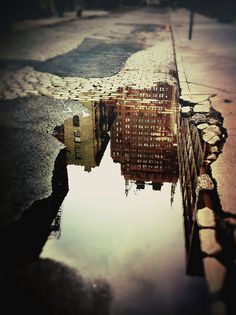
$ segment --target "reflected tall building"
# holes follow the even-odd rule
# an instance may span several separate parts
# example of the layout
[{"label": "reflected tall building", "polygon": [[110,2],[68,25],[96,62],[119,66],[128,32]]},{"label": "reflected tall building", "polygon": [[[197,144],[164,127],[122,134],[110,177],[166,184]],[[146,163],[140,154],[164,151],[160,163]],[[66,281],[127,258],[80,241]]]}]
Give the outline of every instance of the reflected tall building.
[{"label": "reflected tall building", "polygon": [[151,184],[154,190],[160,190],[163,183],[166,182],[176,183],[178,179],[177,140],[176,107],[176,87],[165,83],[159,83],[154,87],[147,89],[121,88],[119,91],[122,96],[118,101],[116,109],[117,113],[116,120],[111,130],[111,154],[113,161],[121,164],[121,172],[125,179],[127,185],[129,181],[135,181],[138,189],[144,189],[146,184]]},{"label": "reflected tall building", "polygon": [[107,107],[105,103],[101,102],[90,102],[86,104],[89,112],[84,115],[76,115],[72,118],[66,119],[63,126],[59,126],[55,129],[56,137],[66,145],[67,151],[67,164],[72,165],[79,165],[84,166],[84,170],[88,172],[93,168],[99,165],[110,138],[108,133],[115,118],[114,106]]}]

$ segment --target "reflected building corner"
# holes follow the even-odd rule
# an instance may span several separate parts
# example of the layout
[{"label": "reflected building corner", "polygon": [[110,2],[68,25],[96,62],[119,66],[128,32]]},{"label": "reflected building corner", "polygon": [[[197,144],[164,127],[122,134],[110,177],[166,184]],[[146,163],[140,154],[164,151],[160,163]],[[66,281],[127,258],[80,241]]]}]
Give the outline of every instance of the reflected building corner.
[{"label": "reflected building corner", "polygon": [[67,149],[67,165],[77,165],[84,166],[84,171],[91,172],[92,168],[99,166],[105,151],[110,138],[108,133],[115,118],[114,110],[114,106],[107,106],[102,100],[97,102],[87,102],[85,105],[88,111],[87,115],[78,114],[66,120],[62,126],[57,126],[54,130],[54,134],[58,140],[64,143]]}]

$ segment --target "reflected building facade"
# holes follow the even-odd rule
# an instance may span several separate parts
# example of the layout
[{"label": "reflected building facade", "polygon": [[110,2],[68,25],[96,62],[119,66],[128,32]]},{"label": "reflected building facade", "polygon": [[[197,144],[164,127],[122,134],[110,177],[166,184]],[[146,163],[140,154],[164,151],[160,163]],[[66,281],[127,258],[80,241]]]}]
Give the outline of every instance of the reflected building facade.
[{"label": "reflected building facade", "polygon": [[79,165],[84,166],[84,170],[88,172],[93,168],[99,165],[110,138],[108,133],[115,118],[114,106],[106,106],[106,104],[102,102],[90,102],[85,105],[88,109],[88,114],[82,115],[76,115],[72,118],[65,119],[64,125],[55,128],[55,136],[66,145],[67,151],[67,165]]},{"label": "reflected building facade", "polygon": [[147,184],[152,186],[154,190],[160,190],[163,183],[166,182],[176,183],[178,179],[177,140],[176,107],[176,87],[165,83],[158,83],[156,86],[149,89],[121,88],[119,91],[122,97],[118,100],[116,108],[116,119],[111,131],[111,155],[114,162],[121,164],[121,173],[124,177],[127,185],[131,181],[136,183],[138,189],[144,189]]},{"label": "reflected building facade", "polygon": [[[90,172],[94,167],[99,166],[100,163],[110,138],[108,133],[115,118],[115,111],[114,109],[116,102],[111,102],[108,104],[100,101],[98,102],[93,102],[85,103],[89,113],[82,115],[76,115],[66,120],[63,125],[56,126],[53,135],[66,146],[66,165],[77,165],[84,166],[84,171]],[[62,208],[60,208],[56,216],[51,224],[51,229],[50,238],[60,238],[61,232],[61,223]]]}]

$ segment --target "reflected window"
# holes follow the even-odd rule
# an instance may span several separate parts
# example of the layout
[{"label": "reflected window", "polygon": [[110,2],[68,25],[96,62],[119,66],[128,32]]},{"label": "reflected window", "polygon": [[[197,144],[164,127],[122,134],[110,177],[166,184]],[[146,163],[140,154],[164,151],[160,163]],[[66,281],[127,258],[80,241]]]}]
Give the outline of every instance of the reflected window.
[{"label": "reflected window", "polygon": [[81,159],[82,157],[81,156],[80,147],[75,147],[75,158],[77,159]]},{"label": "reflected window", "polygon": [[75,115],[73,118],[73,126],[75,126],[79,127],[80,125],[80,120],[78,115]]},{"label": "reflected window", "polygon": [[75,132],[74,133],[74,142],[77,143],[81,142],[80,133],[81,132],[77,131]]}]

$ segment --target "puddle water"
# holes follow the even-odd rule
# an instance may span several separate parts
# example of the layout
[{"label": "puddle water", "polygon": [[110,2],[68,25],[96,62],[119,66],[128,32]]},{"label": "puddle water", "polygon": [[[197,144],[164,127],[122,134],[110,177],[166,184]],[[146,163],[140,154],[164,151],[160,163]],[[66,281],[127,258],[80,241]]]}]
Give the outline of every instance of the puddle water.
[{"label": "puddle water", "polygon": [[44,247],[41,257],[53,258],[79,270],[81,274],[92,282],[96,279],[106,280],[112,288],[113,296],[111,314],[135,315],[140,314],[207,314],[208,299],[204,279],[186,276],[186,260],[182,200],[178,178],[177,141],[177,113],[175,87],[164,83],[150,89],[136,90],[132,88],[119,90],[119,96],[115,102],[111,100],[100,102],[87,103],[88,115],[79,114],[65,121],[64,125],[55,128],[55,136],[66,145],[69,183],[69,191],[54,222],[52,234]]}]

